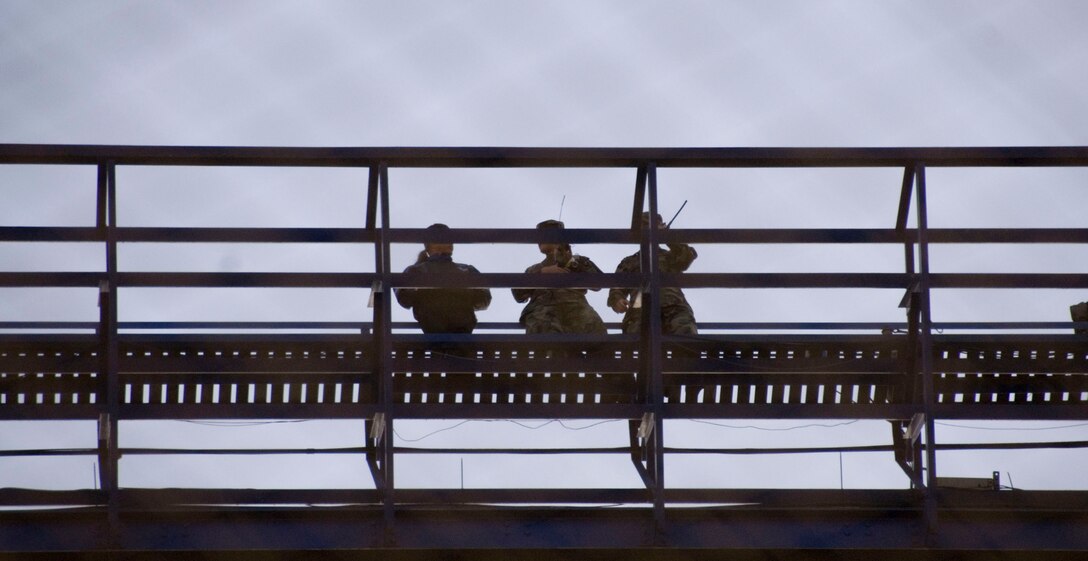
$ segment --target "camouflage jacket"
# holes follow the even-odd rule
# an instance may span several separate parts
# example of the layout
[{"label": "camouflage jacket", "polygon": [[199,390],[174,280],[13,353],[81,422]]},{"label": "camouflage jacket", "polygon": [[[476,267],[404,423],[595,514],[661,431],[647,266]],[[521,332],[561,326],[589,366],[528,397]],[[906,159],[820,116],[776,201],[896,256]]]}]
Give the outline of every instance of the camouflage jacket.
[{"label": "camouflage jacket", "polygon": [[[666,273],[680,273],[686,271],[697,257],[697,252],[689,244],[669,244],[667,249],[659,249],[658,254],[658,260],[660,271]],[[680,288],[673,287],[661,287],[661,306],[682,305],[687,305],[687,301]],[[637,273],[641,271],[641,260],[640,251],[625,258],[617,265],[616,273]],[[615,302],[622,299],[632,299],[637,292],[636,288],[612,288],[609,292],[607,304],[612,307]]]},{"label": "camouflage jacket", "polygon": [[[516,288],[511,290],[515,300],[520,303],[528,302],[532,305],[543,305],[558,302],[579,301],[583,300],[588,289],[538,289]],[[573,273],[601,273],[602,271],[587,257],[579,255],[571,255],[562,267]],[[543,267],[556,264],[555,258],[549,256],[539,263],[534,264],[526,269],[524,273],[540,273]]]}]

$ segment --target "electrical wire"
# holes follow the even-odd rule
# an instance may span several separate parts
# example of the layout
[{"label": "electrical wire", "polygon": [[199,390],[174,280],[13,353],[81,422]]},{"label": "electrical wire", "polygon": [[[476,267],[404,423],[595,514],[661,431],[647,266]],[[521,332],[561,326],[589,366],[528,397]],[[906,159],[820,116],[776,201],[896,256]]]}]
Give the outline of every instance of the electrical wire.
[{"label": "electrical wire", "polygon": [[602,425],[612,423],[621,422],[621,419],[610,419],[601,421],[582,427],[573,427],[566,425],[561,419],[556,421],[565,429],[573,431],[577,431],[584,430],[596,427]]},{"label": "electrical wire", "polygon": [[935,424],[947,427],[989,431],[1039,431],[1058,430],[1088,426],[1088,422],[1069,425],[1042,427],[990,427],[963,425],[947,422],[935,421]]},{"label": "electrical wire", "polygon": [[783,432],[808,428],[832,428],[850,425],[859,422],[861,419],[855,419],[838,423],[825,424],[823,423],[816,423],[778,428],[766,427],[762,427],[754,425],[732,425],[705,420],[693,419],[686,419],[686,421],[703,424],[732,429],[749,429],[773,432]]},{"label": "electrical wire", "polygon": [[[394,429],[395,436],[404,442],[419,442],[438,434],[455,429],[471,422],[501,422],[510,423],[528,430],[538,430],[552,424],[557,424],[568,431],[580,431],[622,421],[621,419],[608,419],[595,422],[585,426],[570,426],[560,419],[551,419],[534,426],[514,419],[494,419],[480,420],[468,419],[447,427],[444,427],[415,438],[407,438]],[[861,421],[857,419],[836,423],[814,423],[784,427],[766,427],[754,425],[735,425],[699,419],[684,419],[684,421],[737,430],[757,430],[769,432],[784,432],[812,428],[834,428],[851,425]],[[180,422],[204,426],[224,428],[238,428],[282,424],[291,424],[312,422],[311,418],[293,420],[233,421],[177,420]],[[1088,426],[1088,422],[1067,425],[1040,427],[987,427],[936,421],[936,425],[954,428],[989,431],[1042,431],[1061,430]]]},{"label": "electrical wire", "polygon": [[258,421],[214,421],[192,420],[178,420],[178,422],[204,426],[227,428],[246,427],[281,424],[291,424],[312,422],[312,419],[296,419],[292,420],[280,420]]},{"label": "electrical wire", "polygon": [[[585,426],[570,426],[559,419],[552,419],[537,425],[531,425],[517,420],[501,419],[475,420],[467,419],[453,425],[441,428],[414,438],[408,438],[402,435],[394,429],[395,436],[404,442],[419,442],[437,434],[458,428],[472,422],[482,422],[489,423],[500,422],[509,423],[530,430],[538,430],[552,424],[559,424],[564,430],[575,431],[585,430],[608,424],[622,422],[622,419],[609,419],[595,422]],[[686,421],[733,429],[749,429],[773,432],[784,432],[809,428],[832,428],[856,424],[861,419],[855,419],[838,423],[815,423],[778,428],[774,427],[764,427],[753,425],[732,425],[710,421],[693,419],[687,419]]]},{"label": "electrical wire", "polygon": [[620,422],[623,420],[619,419],[608,419],[596,422],[582,427],[570,426],[566,425],[561,419],[551,419],[543,422],[537,425],[531,425],[521,421],[510,419],[486,419],[482,420],[472,419],[467,419],[450,426],[444,427],[423,435],[416,438],[406,438],[394,429],[395,436],[404,442],[418,442],[445,431],[452,430],[471,422],[495,423],[497,422],[514,424],[515,425],[528,430],[537,430],[552,424],[557,424],[566,430],[575,431],[585,430],[606,424]]},{"label": "electrical wire", "polygon": [[470,419],[468,420],[464,420],[454,425],[442,428],[426,434],[417,438],[407,438],[399,434],[394,427],[393,433],[396,437],[405,442],[418,442],[442,432],[452,430],[473,421]]}]

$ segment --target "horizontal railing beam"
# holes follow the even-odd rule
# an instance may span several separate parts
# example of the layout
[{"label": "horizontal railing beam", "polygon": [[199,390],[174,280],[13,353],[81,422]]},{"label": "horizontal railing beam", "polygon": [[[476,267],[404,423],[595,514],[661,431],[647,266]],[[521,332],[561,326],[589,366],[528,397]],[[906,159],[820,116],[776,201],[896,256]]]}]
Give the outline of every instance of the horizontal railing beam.
[{"label": "horizontal railing beam", "polygon": [[244,147],[0,144],[0,164],[77,164],[90,165],[110,163],[118,165],[355,167],[364,168],[381,164],[390,167],[466,167],[489,168],[514,167],[636,167],[652,162],[659,168],[678,167],[763,168],[784,167],[902,167],[923,161],[927,167],[1011,166],[1088,166],[1088,146],[1036,147],[889,147],[799,148],[777,147],[721,148],[541,148],[519,147]]},{"label": "horizontal railing beam", "polygon": [[[362,228],[206,228],[184,227],[118,227],[115,231],[119,243],[373,243],[376,239],[376,232]],[[715,244],[901,244],[917,238],[915,230],[875,229],[726,229],[671,229],[658,234],[661,243]],[[420,228],[390,228],[387,235],[391,243],[419,243],[433,238],[453,243],[532,244],[540,242],[564,242],[574,244],[639,244],[638,232],[627,229],[588,228],[557,230],[513,229],[507,228],[451,230],[439,236]],[[1058,228],[978,229],[931,229],[929,242],[939,244],[1088,243],[1088,229]],[[105,231],[92,227],[0,227],[0,242],[105,242]]]}]

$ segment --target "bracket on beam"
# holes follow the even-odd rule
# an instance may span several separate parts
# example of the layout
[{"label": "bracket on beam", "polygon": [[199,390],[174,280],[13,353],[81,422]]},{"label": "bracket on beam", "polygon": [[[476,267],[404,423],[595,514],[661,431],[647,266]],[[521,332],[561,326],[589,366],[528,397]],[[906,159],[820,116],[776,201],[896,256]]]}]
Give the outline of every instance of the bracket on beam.
[{"label": "bracket on beam", "polygon": [[104,298],[108,295],[110,291],[109,282],[105,280],[101,280],[99,283],[99,287],[98,306],[101,308],[104,304]]},{"label": "bracket on beam", "polygon": [[917,443],[925,424],[925,416],[921,413],[916,413],[911,419],[904,435],[905,440],[912,444]]},{"label": "bracket on beam", "polygon": [[655,415],[651,412],[645,412],[641,420],[629,419],[629,431],[631,459],[636,471],[648,489],[654,488],[654,470],[652,469],[656,444],[655,439],[651,438],[653,434],[655,422]]},{"label": "bracket on beam", "polygon": [[655,421],[653,412],[645,412],[637,431],[637,437],[640,443],[644,445],[652,433],[654,428]]},{"label": "bracket on beam", "polygon": [[386,478],[385,451],[386,447],[391,445],[386,439],[388,435],[386,431],[386,417],[384,412],[377,412],[372,419],[365,420],[365,428],[367,433],[366,448],[366,459],[376,485],[379,489],[383,488]]},{"label": "bracket on beam", "polygon": [[383,289],[381,280],[375,280],[372,284],[367,306],[369,308],[374,308],[375,302],[375,295],[382,293]]},{"label": "bracket on beam", "polygon": [[386,425],[385,420],[385,413],[379,412],[375,413],[374,417],[369,427],[368,434],[369,438],[376,443],[380,441],[384,434]]},{"label": "bracket on beam", "polygon": [[920,438],[925,426],[925,416],[921,413],[917,413],[908,421],[902,420],[892,421],[893,437],[893,444],[896,462],[903,470],[917,489],[925,486],[922,474],[923,468]]},{"label": "bracket on beam", "polygon": [[906,290],[898,306],[899,308],[908,309],[910,308],[915,296],[920,292],[918,281],[914,281]]},{"label": "bracket on beam", "polygon": [[109,413],[100,413],[98,420],[98,441],[100,447],[108,446],[111,439],[111,434],[109,418]]}]

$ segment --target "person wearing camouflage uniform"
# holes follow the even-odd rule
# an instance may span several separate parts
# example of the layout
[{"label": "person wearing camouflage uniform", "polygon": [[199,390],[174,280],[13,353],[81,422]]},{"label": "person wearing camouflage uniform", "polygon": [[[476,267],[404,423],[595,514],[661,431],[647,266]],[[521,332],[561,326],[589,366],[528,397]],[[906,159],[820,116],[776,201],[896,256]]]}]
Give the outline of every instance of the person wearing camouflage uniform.
[{"label": "person wearing camouflage uniform", "polygon": [[[697,335],[697,327],[693,312],[682,291],[676,287],[661,287],[659,292],[661,303],[661,328],[663,334],[676,335]],[[637,288],[612,288],[609,293],[608,304],[615,312],[625,314],[622,323],[624,333],[637,334],[641,332],[641,299]],[[662,273],[678,273],[686,271],[697,257],[696,251],[689,244],[669,244],[667,249],[659,249],[658,254],[658,267]],[[616,273],[641,273],[641,258],[640,251],[621,260],[617,268]],[[688,384],[686,393],[690,402],[696,402],[707,392],[704,385]],[[677,402],[680,398],[680,387],[666,383],[664,390],[665,399],[669,402]],[[650,227],[650,213],[642,214],[642,228]],[[660,215],[655,215],[655,227],[663,229],[665,225]],[[686,353],[681,349],[676,349],[673,353]]]},{"label": "person wearing camouflage uniform", "polygon": [[[586,300],[587,289],[530,289],[516,288],[511,290],[517,303],[528,302],[521,314],[519,320],[529,334],[560,333],[603,334],[607,332],[602,319]],[[569,244],[538,243],[539,251],[546,256],[544,260],[527,268],[525,273],[602,273],[600,269],[587,257],[573,254]],[[562,229],[565,225],[557,220],[546,220],[537,225],[538,229],[555,228]]]},{"label": "person wearing camouflage uniform", "polygon": [[[693,311],[680,288],[663,286],[660,290],[662,333],[673,335],[697,335],[697,327]],[[616,312],[625,314],[622,323],[624,333],[635,334],[640,333],[641,317],[641,307],[638,301],[638,290],[634,288],[612,288],[609,293],[607,304]],[[686,271],[697,257],[697,252],[689,244],[669,244],[667,249],[662,249],[657,253],[660,272],[669,273],[678,273]],[[617,268],[616,273],[637,273],[641,271],[641,260],[640,251],[621,260]],[[649,227],[649,213],[643,213],[642,220],[643,227]],[[661,217],[657,214],[655,227],[665,228]]]}]

